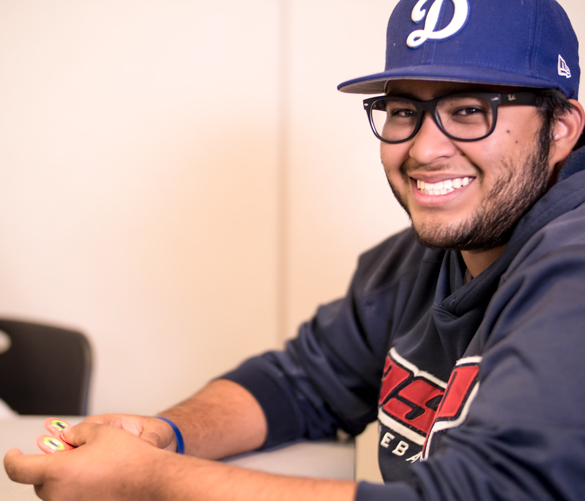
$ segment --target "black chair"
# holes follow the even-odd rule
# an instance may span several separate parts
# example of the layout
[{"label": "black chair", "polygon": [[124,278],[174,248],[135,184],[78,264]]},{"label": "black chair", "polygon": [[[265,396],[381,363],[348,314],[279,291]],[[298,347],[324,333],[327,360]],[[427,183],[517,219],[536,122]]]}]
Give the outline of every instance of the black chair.
[{"label": "black chair", "polygon": [[6,351],[0,354],[0,397],[14,410],[20,414],[65,416],[86,415],[92,362],[91,347],[87,339],[82,333],[51,326],[20,321],[0,319],[0,330],[9,338],[10,346]]}]

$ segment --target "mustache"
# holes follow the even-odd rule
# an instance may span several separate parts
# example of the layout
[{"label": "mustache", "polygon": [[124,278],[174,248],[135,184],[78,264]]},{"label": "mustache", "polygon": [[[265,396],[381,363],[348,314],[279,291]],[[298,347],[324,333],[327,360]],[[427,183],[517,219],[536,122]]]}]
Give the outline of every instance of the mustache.
[{"label": "mustache", "polygon": [[[415,173],[418,172],[432,173],[441,171],[446,172],[452,170],[452,166],[445,164],[437,164],[433,165],[423,164],[411,158],[409,158],[401,164],[399,171],[403,178],[407,180]],[[480,167],[473,162],[469,162],[473,168],[478,172],[478,176],[482,177],[483,171]]]},{"label": "mustache", "polygon": [[431,172],[446,171],[450,170],[450,166],[443,164],[431,165],[423,164],[411,158],[409,158],[401,165],[399,170],[402,176],[406,178],[411,177],[411,174],[418,172]]}]

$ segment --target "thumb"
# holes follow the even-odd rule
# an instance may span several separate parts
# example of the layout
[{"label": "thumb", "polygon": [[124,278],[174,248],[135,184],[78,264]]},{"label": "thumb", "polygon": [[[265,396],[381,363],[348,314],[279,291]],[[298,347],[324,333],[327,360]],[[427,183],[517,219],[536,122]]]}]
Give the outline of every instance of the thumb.
[{"label": "thumb", "polygon": [[154,431],[148,431],[143,433],[140,437],[143,441],[155,447],[160,448],[165,448],[166,444],[163,444],[163,440],[162,436],[158,433]]},{"label": "thumb", "polygon": [[89,423],[81,423],[79,424],[65,428],[61,433],[61,437],[69,444],[75,447],[78,447],[85,444],[94,437],[100,425]]},{"label": "thumb", "polygon": [[28,484],[42,484],[44,477],[45,467],[49,458],[48,456],[40,455],[24,455],[18,448],[10,448],[7,452],[4,458],[4,467],[9,478],[16,482]]},{"label": "thumb", "polygon": [[145,423],[144,429],[140,435],[141,439],[149,444],[161,449],[171,450],[175,451],[176,447],[175,434],[171,426],[163,420],[158,418],[149,418]]}]

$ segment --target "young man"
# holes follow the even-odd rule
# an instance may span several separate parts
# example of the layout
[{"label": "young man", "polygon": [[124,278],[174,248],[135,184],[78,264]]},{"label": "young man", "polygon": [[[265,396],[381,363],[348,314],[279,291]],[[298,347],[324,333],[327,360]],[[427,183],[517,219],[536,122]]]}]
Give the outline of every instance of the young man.
[{"label": "young man", "polygon": [[[585,499],[585,344],[582,331],[585,324],[585,151],[573,151],[583,131],[585,114],[577,99],[579,80],[577,40],[563,9],[553,0],[401,0],[389,20],[386,71],[341,84],[341,91],[382,94],[364,102],[374,132],[381,140],[381,156],[390,186],[412,221],[412,229],[398,234],[362,256],[347,297],[321,308],[283,352],[271,352],[245,362],[186,401],[162,414],[166,419],[116,415],[96,416],[67,431],[66,438],[79,449],[50,456],[23,456],[16,449],[6,453],[5,467],[13,480],[34,484],[42,499],[236,499],[442,500],[463,499]],[[380,463],[386,485],[291,478],[248,471],[209,460],[302,437],[321,438],[342,429],[355,435],[377,417],[380,423]],[[181,432],[189,457],[175,454]]]}]

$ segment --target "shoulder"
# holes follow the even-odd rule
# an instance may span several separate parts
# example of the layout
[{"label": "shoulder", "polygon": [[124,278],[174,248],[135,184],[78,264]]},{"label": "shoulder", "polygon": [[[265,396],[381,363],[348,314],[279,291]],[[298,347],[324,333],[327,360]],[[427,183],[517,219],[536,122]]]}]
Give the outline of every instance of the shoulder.
[{"label": "shoulder", "polygon": [[526,242],[502,277],[502,283],[522,273],[533,272],[537,269],[543,270],[565,264],[575,266],[575,260],[585,262],[585,202],[575,208],[557,217],[540,229]]},{"label": "shoulder", "polygon": [[500,279],[500,284],[487,309],[482,326],[485,335],[489,336],[491,345],[509,337],[523,339],[526,346],[555,346],[561,337],[566,337],[567,347],[581,337],[582,326],[585,321],[585,309],[582,302],[585,297],[585,202],[558,216],[542,227],[525,243]]}]

